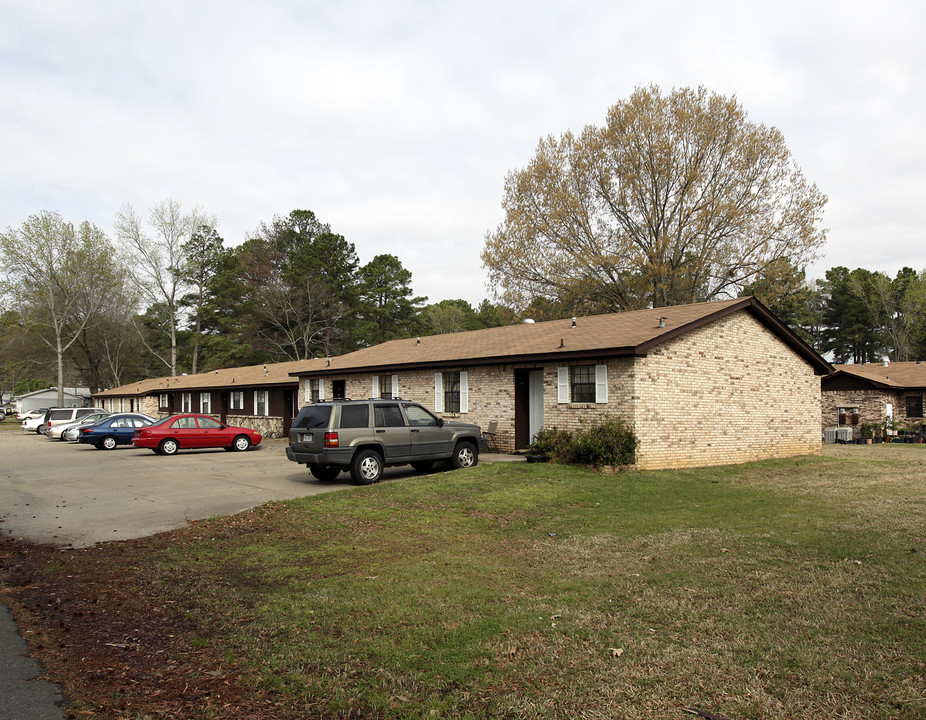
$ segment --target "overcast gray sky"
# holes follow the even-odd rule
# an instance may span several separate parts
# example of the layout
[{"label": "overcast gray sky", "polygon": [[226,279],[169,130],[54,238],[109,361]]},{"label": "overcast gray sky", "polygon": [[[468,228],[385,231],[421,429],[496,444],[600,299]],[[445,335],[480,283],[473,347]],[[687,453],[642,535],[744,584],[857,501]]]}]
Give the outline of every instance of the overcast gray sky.
[{"label": "overcast gray sky", "polygon": [[926,269],[926,41],[926,3],[919,1],[860,2],[804,0],[779,3],[586,0],[469,0],[462,2],[369,0],[293,1],[191,0],[0,0],[0,228],[17,227],[32,213],[53,209],[75,223],[88,219],[112,234],[113,214],[126,201],[142,211],[167,198],[214,213],[227,244],[237,245],[262,222],[306,208],[355,245],[362,264],[382,253],[394,253],[413,274],[413,290],[433,302],[458,297],[475,304],[489,295],[479,257],[486,231],[499,225],[504,176],[529,162],[541,137],[604,122],[607,109],[645,83],[672,88],[698,85],[739,99],[753,121],[778,127],[807,177],[829,196],[824,225],[830,230],[824,257],[810,269],[814,277],[836,264],[895,273],[902,265]]}]

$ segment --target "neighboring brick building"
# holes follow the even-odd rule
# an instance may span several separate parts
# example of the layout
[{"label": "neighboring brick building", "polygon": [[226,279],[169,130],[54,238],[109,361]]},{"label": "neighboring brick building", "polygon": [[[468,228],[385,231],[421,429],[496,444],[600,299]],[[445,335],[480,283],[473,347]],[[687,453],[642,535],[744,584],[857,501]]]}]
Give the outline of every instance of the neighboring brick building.
[{"label": "neighboring brick building", "polygon": [[266,437],[285,437],[299,408],[297,390],[298,382],[290,374],[293,370],[311,368],[325,360],[275,363],[217,370],[205,373],[149,379],[125,385],[95,394],[94,398],[106,409],[115,412],[139,411],[155,417],[185,412],[193,412],[209,414],[228,424],[252,428]]},{"label": "neighboring brick building", "polygon": [[822,427],[851,427],[856,440],[860,437],[865,426],[870,426],[877,437],[898,431],[918,432],[922,430],[924,422],[924,397],[926,393],[926,364],[907,362],[834,365],[834,373],[822,379]]},{"label": "neighboring brick building", "polygon": [[300,379],[300,397],[305,401],[335,397],[400,397],[418,401],[444,416],[479,423],[485,430],[491,421],[498,421],[498,445],[503,451],[523,450],[540,427],[577,428],[612,412],[633,425],[640,440],[636,465],[645,469],[715,465],[820,452],[820,378],[833,368],[754,298],[742,299],[511,326],[388,342],[293,371]]}]

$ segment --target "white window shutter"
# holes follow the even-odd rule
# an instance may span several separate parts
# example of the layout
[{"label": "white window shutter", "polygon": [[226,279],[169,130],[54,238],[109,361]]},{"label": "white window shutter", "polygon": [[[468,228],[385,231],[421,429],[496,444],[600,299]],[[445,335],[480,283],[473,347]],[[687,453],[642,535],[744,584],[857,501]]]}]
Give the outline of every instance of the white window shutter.
[{"label": "white window shutter", "polygon": [[460,413],[468,413],[468,372],[464,371],[460,371]]},{"label": "white window shutter", "polygon": [[392,377],[392,394],[391,392],[393,398],[398,398],[400,397],[398,385],[398,375],[394,374]]},{"label": "white window shutter", "polygon": [[311,388],[314,381],[311,379],[306,379],[304,389],[304,400],[307,404],[311,402]]},{"label": "white window shutter", "polygon": [[557,370],[557,381],[558,403],[562,404],[569,402],[569,374],[568,367],[559,367]]},{"label": "white window shutter", "polygon": [[605,403],[608,402],[608,365],[595,365],[595,402]]},{"label": "white window shutter", "polygon": [[435,391],[434,410],[438,413],[443,413],[443,396],[442,373],[435,373]]},{"label": "white window shutter", "polygon": [[371,397],[375,398],[379,397],[379,377],[375,375],[372,378],[372,392]]},{"label": "white window shutter", "polygon": [[323,378],[319,378],[317,381],[318,385],[318,394],[320,402],[325,400],[325,393],[324,391],[325,387],[325,383]]},{"label": "white window shutter", "polygon": [[607,365],[601,364],[603,365],[596,365],[596,403],[608,403],[608,390],[607,369]]}]

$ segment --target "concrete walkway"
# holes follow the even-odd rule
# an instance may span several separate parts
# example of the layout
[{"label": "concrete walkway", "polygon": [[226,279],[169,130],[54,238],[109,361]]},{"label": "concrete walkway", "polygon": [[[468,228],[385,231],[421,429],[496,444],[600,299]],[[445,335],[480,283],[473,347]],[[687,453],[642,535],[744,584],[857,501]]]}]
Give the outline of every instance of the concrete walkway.
[{"label": "concrete walkway", "polygon": [[61,710],[62,696],[57,686],[44,680],[38,679],[42,671],[37,661],[27,656],[27,645],[18,632],[8,608],[0,602],[0,720],[63,720],[65,716]]}]

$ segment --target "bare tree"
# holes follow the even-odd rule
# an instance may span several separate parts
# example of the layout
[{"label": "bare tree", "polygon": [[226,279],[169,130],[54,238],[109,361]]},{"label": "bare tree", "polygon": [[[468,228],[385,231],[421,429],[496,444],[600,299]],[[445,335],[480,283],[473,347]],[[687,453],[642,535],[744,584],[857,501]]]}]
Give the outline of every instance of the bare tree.
[{"label": "bare tree", "polygon": [[11,297],[24,328],[33,332],[55,353],[57,370],[58,405],[64,405],[65,354],[85,330],[98,320],[98,312],[107,300],[116,270],[115,250],[103,232],[88,222],[82,223],[77,230],[57,213],[46,211],[30,217],[18,231],[10,229],[0,235],[0,250],[7,278],[3,287]]},{"label": "bare tree", "polygon": [[190,251],[192,236],[204,226],[213,227],[216,219],[197,207],[188,213],[184,213],[180,202],[168,200],[157,204],[150,211],[146,221],[128,204],[124,204],[116,214],[115,225],[117,236],[128,247],[133,259],[133,271],[151,303],[163,303],[167,314],[167,332],[170,342],[170,357],[166,363],[172,375],[177,375],[177,334],[180,321],[181,299],[188,286],[184,271]]},{"label": "bare tree", "polygon": [[804,179],[778,130],[749,122],[738,101],[699,90],[681,89],[664,97],[657,86],[638,88],[630,98],[612,107],[603,127],[588,126],[580,135],[544,138],[528,166],[507,176],[503,204],[505,219],[496,231],[488,233],[482,257],[496,291],[513,307],[523,308],[536,298],[603,311],[663,306],[733,296],[769,263],[785,259],[801,270],[826,238],[818,226],[827,197]]}]

